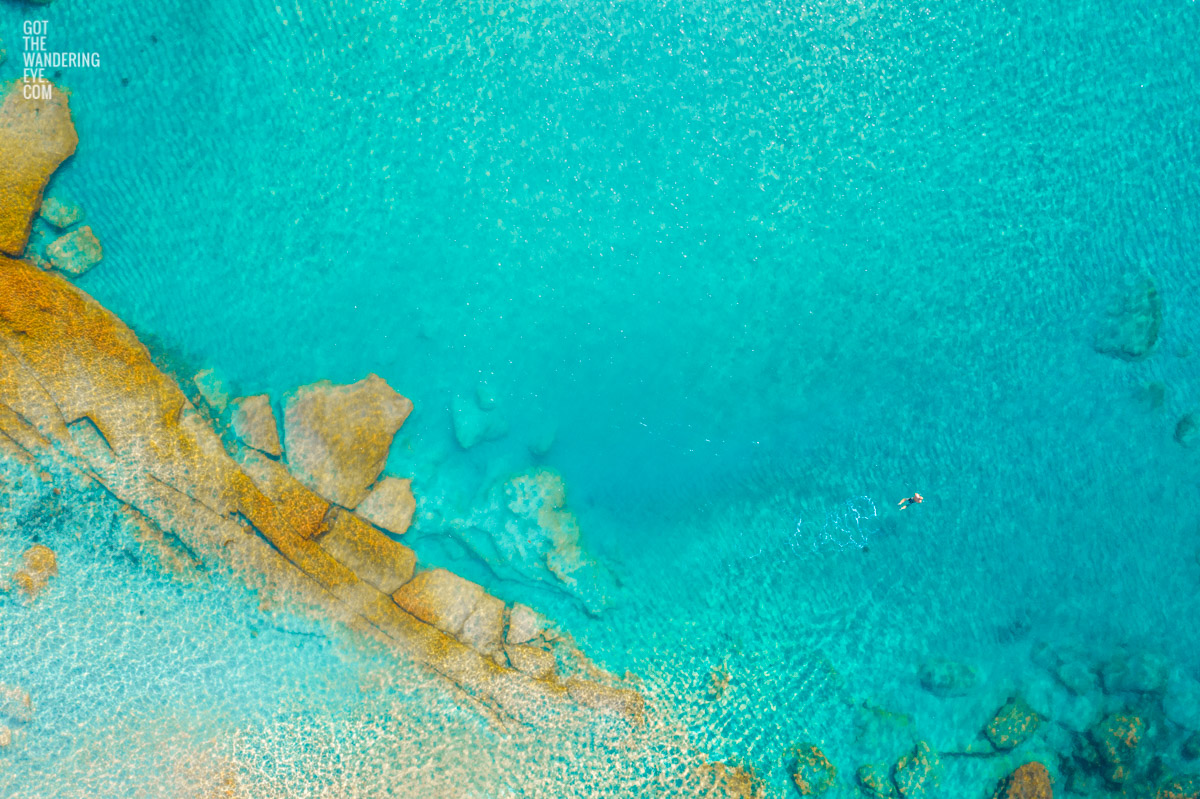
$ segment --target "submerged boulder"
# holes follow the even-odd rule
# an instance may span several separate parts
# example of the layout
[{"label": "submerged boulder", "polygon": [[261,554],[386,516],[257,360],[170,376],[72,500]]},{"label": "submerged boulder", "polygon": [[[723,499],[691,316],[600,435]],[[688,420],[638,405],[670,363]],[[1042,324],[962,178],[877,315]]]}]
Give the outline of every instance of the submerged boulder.
[{"label": "submerged boulder", "polygon": [[1188,731],[1200,731],[1200,681],[1179,670],[1174,670],[1168,678],[1163,699],[1163,711],[1168,719]]},{"label": "submerged boulder", "polygon": [[32,221],[41,203],[43,191],[51,175],[63,161],[74,153],[78,140],[72,121],[66,94],[50,83],[51,99],[27,99],[22,96],[20,81],[13,81],[3,88],[4,96],[0,108],[0,252],[16,256],[23,252],[28,241]]},{"label": "submerged boulder", "polygon": [[268,394],[233,399],[232,405],[233,411],[232,422],[234,433],[243,443],[268,455],[279,457],[282,453],[277,424]]},{"label": "submerged boulder", "polygon": [[1045,766],[1038,762],[1030,762],[1019,767],[1001,781],[993,794],[993,799],[1053,799],[1053,791],[1052,782],[1049,772]]},{"label": "submerged boulder", "polygon": [[1053,671],[1054,677],[1075,696],[1086,696],[1093,695],[1099,691],[1100,686],[1099,679],[1095,671],[1079,660],[1067,660],[1058,665]]},{"label": "submerged boulder", "polygon": [[89,226],[83,226],[56,239],[46,247],[45,255],[52,267],[74,276],[82,275],[102,260],[103,252],[101,245]]},{"label": "submerged boulder", "polygon": [[214,369],[208,367],[198,372],[193,376],[192,380],[205,403],[217,413],[222,413],[229,403],[230,393],[224,378]]},{"label": "submerged boulder", "polygon": [[1155,282],[1149,275],[1143,275],[1125,287],[1112,303],[1095,338],[1094,347],[1098,352],[1126,360],[1138,360],[1149,354],[1157,341],[1162,319],[1162,307]]},{"label": "submerged boulder", "polygon": [[316,539],[324,549],[339,562],[348,567],[359,577],[387,594],[393,593],[411,579],[415,568],[415,553],[409,548],[396,542],[350,512],[331,506],[324,527]]},{"label": "submerged boulder", "polygon": [[512,667],[537,679],[548,677],[555,671],[556,661],[552,653],[538,647],[523,645],[509,645],[504,648]]},{"label": "submerged boulder", "polygon": [[708,799],[763,799],[766,795],[766,790],[762,781],[750,770],[739,765],[705,761],[691,770],[690,774],[691,780],[695,785],[695,789],[688,791],[687,795],[701,797]]},{"label": "submerged boulder", "polygon": [[510,644],[525,644],[532,640],[543,632],[545,625],[545,619],[530,607],[520,603],[515,603],[510,612],[506,640]]},{"label": "submerged boulder", "polygon": [[485,594],[479,598],[470,614],[464,622],[458,637],[461,641],[485,655],[496,656],[502,648],[505,606],[502,600],[488,594]]},{"label": "submerged boulder", "polygon": [[1181,751],[1182,756],[1188,760],[1193,760],[1200,759],[1200,732],[1190,734],[1183,745]]},{"label": "submerged boulder", "polygon": [[579,522],[567,506],[565,485],[560,475],[548,469],[534,469],[494,483],[485,502],[476,507],[468,518],[450,522],[449,527],[459,541],[468,547],[502,578],[528,581],[557,588],[577,598],[588,613],[600,613],[611,602],[616,592],[616,578],[584,548]]},{"label": "submerged boulder", "polygon": [[498,411],[494,410],[494,399],[484,407],[478,400],[474,401],[461,395],[453,398],[451,406],[452,421],[456,439],[465,450],[484,442],[501,438],[508,433],[508,425],[506,420]]},{"label": "submerged boulder", "polygon": [[0,716],[11,722],[29,723],[33,717],[33,707],[30,695],[27,691],[17,686],[0,684]]},{"label": "submerged boulder", "polygon": [[13,581],[28,597],[35,597],[47,586],[51,577],[58,575],[57,558],[52,549],[40,544],[35,544],[23,554],[24,567],[16,572],[13,576]]},{"label": "submerged boulder", "polygon": [[1121,784],[1127,781],[1133,772],[1140,767],[1144,758],[1144,751],[1141,745],[1146,729],[1143,719],[1131,713],[1114,713],[1103,720],[1089,732],[1089,739],[1094,748],[1095,764],[1109,783]]},{"label": "submerged boulder", "polygon": [[1108,663],[1104,669],[1102,674],[1105,691],[1109,693],[1120,693],[1125,692],[1144,693],[1155,692],[1164,688],[1170,668],[1169,662],[1163,657],[1148,653],[1138,653],[1132,655],[1119,657]]},{"label": "submerged boulder", "polygon": [[927,796],[940,784],[941,768],[940,759],[926,741],[919,741],[910,753],[900,758],[893,770],[892,778],[897,792],[904,799],[921,799]]},{"label": "submerged boulder", "polygon": [[355,508],[355,512],[374,525],[395,534],[400,535],[408,530],[417,505],[411,489],[411,480],[391,477],[386,477],[373,487],[365,499]]},{"label": "submerged boulder", "polygon": [[486,596],[482,587],[444,569],[437,568],[419,574],[395,592],[394,599],[399,606],[418,618],[452,635],[458,635],[477,605]]},{"label": "submerged boulder", "polygon": [[972,665],[946,659],[939,658],[924,662],[919,671],[919,679],[923,688],[936,696],[947,697],[964,696],[974,689],[979,680],[978,670]]},{"label": "submerged boulder", "polygon": [[1200,799],[1200,777],[1193,775],[1176,777],[1162,781],[1155,795],[1155,799]]},{"label": "submerged boulder", "polygon": [[889,771],[886,766],[869,764],[859,767],[856,773],[856,780],[862,792],[872,799],[893,799],[897,794],[889,775]]},{"label": "submerged boulder", "polygon": [[379,376],[372,374],[363,380],[347,385],[336,385],[326,380],[300,388],[284,399],[284,442],[287,463],[299,480],[318,494],[347,508],[354,508],[366,498],[370,487],[382,472],[394,436],[412,410],[411,401],[397,393]]},{"label": "submerged boulder", "polygon": [[794,754],[795,758],[791,771],[793,782],[801,795],[814,795],[826,791],[833,785],[837,772],[836,768],[816,744],[806,743],[796,748]]},{"label": "submerged boulder", "polygon": [[83,213],[80,207],[74,202],[55,196],[51,196],[44,199],[39,212],[41,217],[56,228],[62,230],[70,227],[82,221]]},{"label": "submerged boulder", "polygon": [[1173,435],[1174,440],[1179,444],[1186,447],[1192,447],[1200,435],[1200,423],[1195,412],[1188,412],[1181,416],[1177,422]]},{"label": "submerged boulder", "polygon": [[1037,730],[1040,720],[1039,716],[1022,698],[1012,698],[1000,709],[986,727],[985,732],[988,738],[997,749],[1013,749],[1031,736]]}]

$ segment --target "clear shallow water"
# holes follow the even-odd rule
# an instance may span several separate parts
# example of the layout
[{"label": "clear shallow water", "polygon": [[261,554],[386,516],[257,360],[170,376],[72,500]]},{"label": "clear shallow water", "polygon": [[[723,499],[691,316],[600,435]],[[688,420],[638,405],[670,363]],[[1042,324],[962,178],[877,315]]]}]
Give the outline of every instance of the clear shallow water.
[{"label": "clear shallow water", "polygon": [[[79,283],[165,352],[222,371],[239,391],[281,393],[321,377],[348,382],[374,370],[417,403],[390,466],[417,479],[419,552],[558,616],[601,663],[643,675],[697,708],[708,669],[728,661],[733,703],[695,712],[693,726],[721,754],[745,754],[783,789],[783,750],[799,738],[821,739],[844,769],[893,755],[846,723],[846,709],[863,698],[912,715],[925,735],[945,746],[971,735],[1011,689],[1036,677],[1027,650],[1038,639],[1088,642],[1102,661],[1120,644],[1164,653],[1193,673],[1197,667],[1197,455],[1171,440],[1178,416],[1200,405],[1196,327],[1199,9],[1195,4],[842,5],[481,5],[297,3],[248,11],[214,2],[201,11],[62,1],[46,10],[52,44],[101,50],[107,66],[66,75],[82,146],[55,184],[79,199],[105,246],[105,262]],[[562,472],[587,542],[624,581],[619,606],[592,620],[555,593],[499,579],[442,535],[446,521],[466,516],[494,479],[541,460]],[[1119,280],[1143,268],[1154,273],[1165,308],[1155,355],[1132,365],[1093,352],[1092,335]],[[868,495],[882,515],[867,552],[794,547],[796,524]],[[448,406],[485,380],[510,424],[509,436],[463,453],[453,439]],[[965,700],[934,700],[915,683],[916,666],[934,654],[986,664],[987,689]],[[11,75],[22,6],[0,9]],[[963,790],[1004,769],[992,762],[961,765]],[[540,460],[526,449],[550,424],[558,434]],[[1138,396],[1152,380],[1167,387],[1161,409]],[[892,504],[917,489],[928,502],[900,515]]]}]

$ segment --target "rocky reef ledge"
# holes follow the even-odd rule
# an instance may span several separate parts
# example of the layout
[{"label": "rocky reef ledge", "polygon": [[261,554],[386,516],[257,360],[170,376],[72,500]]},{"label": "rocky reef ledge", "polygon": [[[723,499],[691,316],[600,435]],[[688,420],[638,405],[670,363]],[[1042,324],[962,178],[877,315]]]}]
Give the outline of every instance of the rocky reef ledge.
[{"label": "rocky reef ledge", "polygon": [[[527,607],[507,605],[480,587],[444,570],[418,571],[413,551],[392,539],[352,510],[375,491],[387,450],[412,404],[376,376],[350,386],[317,385],[300,391],[285,412],[285,461],[276,460],[280,442],[262,434],[264,408],[251,405],[246,423],[260,434],[223,438],[174,380],[155,367],[148,351],[125,324],[65,278],[20,259],[0,256],[0,453],[36,468],[68,469],[100,483],[126,506],[135,524],[162,552],[158,562],[183,570],[226,570],[256,590],[264,602],[329,616],[444,675],[497,719],[535,724],[562,711],[608,714],[640,727],[646,721],[642,694],[595,666],[563,635],[556,634]],[[0,250],[16,255],[24,248],[49,175],[74,150],[75,136],[65,99],[50,106],[14,100],[11,92],[0,114],[0,147],[15,154],[0,171],[5,208],[0,217]]]},{"label": "rocky reef ledge", "polygon": [[[48,460],[85,472],[140,515],[140,524],[157,528],[148,536],[179,552],[159,560],[228,569],[261,592],[265,601],[306,607],[331,615],[437,670],[501,716],[533,722],[560,700],[615,712],[637,725],[643,722],[643,697],[592,666],[565,676],[561,663],[588,663],[566,638],[538,629],[528,636],[528,608],[510,608],[478,586],[443,570],[415,572],[415,554],[354,513],[313,492],[280,462],[248,447],[229,453],[217,432],[172,380],[157,369],[135,335],[113,315],[65,279],[23,261],[0,257],[0,449],[21,459]],[[399,423],[369,409],[376,403],[367,397],[367,412],[336,414],[340,427],[331,439],[355,452],[369,451],[370,441],[389,443]],[[374,376],[364,383],[397,406],[409,403]],[[304,463],[313,469],[313,443],[304,450]]]}]

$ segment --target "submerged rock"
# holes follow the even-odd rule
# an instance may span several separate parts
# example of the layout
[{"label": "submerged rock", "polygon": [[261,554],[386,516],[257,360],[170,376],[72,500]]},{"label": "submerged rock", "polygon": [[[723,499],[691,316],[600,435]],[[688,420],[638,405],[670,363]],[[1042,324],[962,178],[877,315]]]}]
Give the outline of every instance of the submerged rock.
[{"label": "submerged rock", "polygon": [[28,241],[32,221],[41,202],[43,190],[51,175],[60,164],[74,153],[78,140],[72,121],[66,93],[51,84],[51,99],[23,99],[20,82],[14,80],[7,87],[0,109],[0,252],[16,256],[23,252]]},{"label": "submerged rock", "polygon": [[860,767],[855,774],[859,786],[864,793],[872,799],[893,799],[897,794],[890,778],[889,772],[886,766],[868,764]]},{"label": "submerged rock", "polygon": [[515,603],[510,612],[506,641],[510,644],[525,644],[532,640],[543,632],[545,625],[545,620],[541,615],[524,604]]},{"label": "submerged rock", "polygon": [[796,748],[794,753],[795,759],[791,771],[793,782],[801,795],[815,795],[827,790],[833,785],[838,770],[816,744],[806,743]]},{"label": "submerged rock", "polygon": [[29,723],[33,717],[33,708],[30,694],[20,687],[0,684],[0,716],[11,722]]},{"label": "submerged rock", "polygon": [[1059,682],[1046,678],[1029,681],[1023,686],[1022,695],[1033,710],[1042,718],[1053,720],[1067,729],[1077,733],[1083,733],[1097,722],[1102,714],[1102,697],[1097,680],[1095,692],[1083,694],[1074,694]]},{"label": "submerged rock", "polygon": [[566,504],[566,488],[560,475],[547,469],[534,469],[494,484],[488,493],[487,502],[476,508],[470,517],[450,522],[450,528],[458,539],[505,579],[527,580],[557,588],[577,598],[588,612],[595,614],[607,607],[616,591],[616,580],[606,568],[585,550],[577,520]]},{"label": "submerged rock", "polygon": [[56,239],[46,247],[45,255],[52,267],[74,276],[82,275],[102,260],[103,252],[101,245],[89,226],[83,226]]},{"label": "submerged rock", "polygon": [[393,593],[411,579],[415,568],[415,553],[409,548],[394,541],[348,511],[335,507],[329,509],[324,528],[316,539],[327,552],[357,575],[386,594]]},{"label": "submerged rock", "polygon": [[44,198],[39,212],[41,217],[60,230],[68,228],[82,221],[83,213],[81,209],[76,203],[54,196]]},{"label": "submerged rock", "polygon": [[1162,319],[1161,303],[1154,280],[1145,274],[1126,287],[1111,305],[1096,337],[1094,347],[1098,352],[1127,360],[1143,359],[1152,350],[1157,340]]},{"label": "submerged rock", "polygon": [[1166,682],[1166,689],[1163,699],[1163,711],[1168,719],[1188,731],[1200,731],[1200,681],[1179,670],[1174,670]]},{"label": "submerged rock", "polygon": [[1053,671],[1054,675],[1062,685],[1066,687],[1072,694],[1079,696],[1093,695],[1098,692],[1100,685],[1098,675],[1082,661],[1076,660],[1068,660],[1058,665]]},{"label": "submerged rock", "polygon": [[34,597],[47,587],[50,577],[58,575],[57,560],[55,553],[49,548],[39,544],[35,544],[23,554],[24,567],[16,572],[13,576],[13,581],[28,597]]},{"label": "submerged rock", "polygon": [[638,692],[623,688],[619,688],[579,679],[574,679],[566,681],[567,691],[571,698],[581,705],[613,714],[628,720],[636,726],[642,727],[645,722],[644,697]]},{"label": "submerged rock", "polygon": [[451,403],[452,421],[456,439],[465,450],[484,442],[501,438],[508,433],[508,425],[506,419],[497,411],[492,408],[494,401],[486,407],[480,407],[479,403],[462,396],[455,396]]},{"label": "submerged rock", "polygon": [[1184,743],[1181,750],[1181,754],[1185,759],[1192,760],[1200,759],[1200,731],[1190,735]]},{"label": "submerged rock", "polygon": [[230,394],[224,379],[212,368],[200,370],[194,375],[192,380],[204,401],[218,414],[223,412],[229,403]]},{"label": "submerged rock", "polygon": [[1105,691],[1111,694],[1125,692],[1146,693],[1159,691],[1164,688],[1170,668],[1167,660],[1160,656],[1147,653],[1140,653],[1130,656],[1117,658],[1106,665],[1102,674]]},{"label": "submerged rock", "polygon": [[456,637],[484,595],[482,587],[444,569],[437,568],[419,574],[409,582],[396,591],[394,597],[398,605],[421,620],[431,624]]},{"label": "submerged rock", "polygon": [[1155,795],[1155,799],[1200,799],[1200,777],[1193,775],[1188,775],[1166,779],[1159,786]]},{"label": "submerged rock", "polygon": [[1180,417],[1176,425],[1173,435],[1174,440],[1179,444],[1186,447],[1190,447],[1195,444],[1198,437],[1200,437],[1200,422],[1194,412],[1189,412]]},{"label": "submerged rock", "polygon": [[279,457],[283,453],[278,433],[278,428],[268,394],[233,399],[232,406],[233,410],[232,423],[234,433],[243,443],[268,455]]},{"label": "submerged rock", "polygon": [[359,382],[347,385],[336,385],[326,380],[300,388],[284,399],[284,442],[287,463],[301,482],[322,496],[347,508],[353,508],[361,503],[382,471],[394,436],[412,410],[412,402],[397,393],[379,376],[372,374]]},{"label": "submerged rock", "polygon": [[417,505],[411,489],[411,480],[391,477],[386,477],[373,487],[367,497],[355,508],[355,512],[376,526],[400,536],[408,530]]},{"label": "submerged rock", "polygon": [[971,665],[946,659],[934,659],[922,664],[919,673],[920,683],[924,689],[940,697],[953,697],[966,695],[974,689],[979,679],[978,670]]},{"label": "submerged rock", "polygon": [[993,799],[1053,799],[1053,792],[1052,781],[1048,770],[1044,765],[1038,762],[1030,762],[1019,767],[1001,781],[993,794]]},{"label": "submerged rock", "polygon": [[691,770],[692,781],[696,784],[695,790],[688,791],[687,795],[701,797],[708,799],[764,799],[766,792],[764,784],[750,770],[738,765],[715,762],[705,762]]},{"label": "submerged rock", "polygon": [[485,593],[477,602],[474,608],[466,619],[458,636],[459,640],[486,655],[495,657],[502,650],[502,640],[504,625],[505,606],[503,601]]},{"label": "submerged rock", "polygon": [[1038,715],[1022,698],[1012,698],[1001,708],[986,727],[985,732],[988,738],[997,749],[1013,749],[1031,736],[1037,730],[1040,720]]},{"label": "submerged rock", "polygon": [[522,645],[507,645],[505,650],[510,662],[514,668],[537,679],[545,678],[555,671],[556,661],[552,653],[537,647]]},{"label": "submerged rock", "polygon": [[1145,722],[1138,716],[1127,713],[1116,713],[1107,717],[1089,733],[1089,739],[1094,747],[1096,758],[1095,764],[1109,783],[1120,784],[1126,782],[1134,771],[1140,767],[1143,759],[1142,739],[1145,733]]},{"label": "submerged rock", "polygon": [[537,427],[529,443],[528,448],[531,454],[538,456],[544,456],[553,447],[557,437],[557,426],[551,422],[543,420]]},{"label": "submerged rock", "polygon": [[940,784],[941,768],[940,759],[926,741],[919,741],[910,753],[900,758],[893,770],[892,779],[898,794],[905,799],[920,799],[927,796]]}]

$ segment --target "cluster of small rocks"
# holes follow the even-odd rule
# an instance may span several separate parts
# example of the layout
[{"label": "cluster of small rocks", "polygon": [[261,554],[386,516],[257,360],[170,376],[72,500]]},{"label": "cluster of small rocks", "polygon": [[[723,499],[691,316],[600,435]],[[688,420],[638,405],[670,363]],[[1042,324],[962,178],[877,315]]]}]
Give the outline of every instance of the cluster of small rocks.
[{"label": "cluster of small rocks", "polygon": [[33,221],[32,233],[26,255],[29,260],[44,269],[54,269],[75,277],[85,273],[103,259],[103,248],[90,226],[78,224],[85,218],[79,205],[59,193],[43,198],[38,218]]},{"label": "cluster of small rocks", "polygon": [[[1093,345],[1097,352],[1127,361],[1139,361],[1149,358],[1156,350],[1163,321],[1163,307],[1154,278],[1147,274],[1141,274],[1125,283],[1115,295],[1097,331]],[[1192,447],[1200,440],[1200,411],[1192,410],[1182,413],[1176,420],[1172,438],[1181,446]],[[1157,409],[1163,407],[1166,385],[1160,382],[1152,382],[1145,387],[1144,392],[1151,407]],[[1186,348],[1176,352],[1181,358],[1187,354]]]}]

